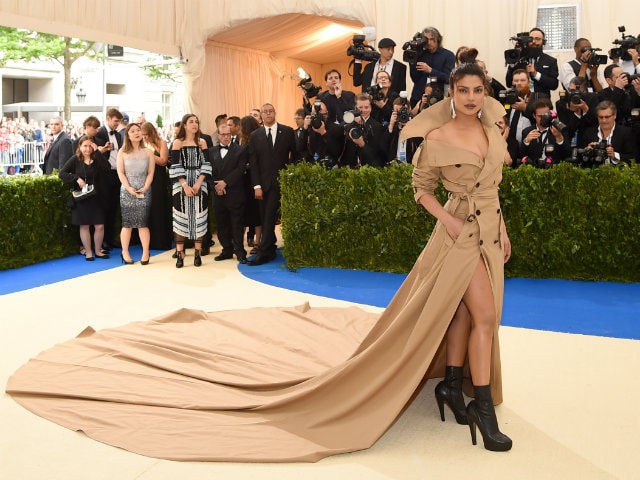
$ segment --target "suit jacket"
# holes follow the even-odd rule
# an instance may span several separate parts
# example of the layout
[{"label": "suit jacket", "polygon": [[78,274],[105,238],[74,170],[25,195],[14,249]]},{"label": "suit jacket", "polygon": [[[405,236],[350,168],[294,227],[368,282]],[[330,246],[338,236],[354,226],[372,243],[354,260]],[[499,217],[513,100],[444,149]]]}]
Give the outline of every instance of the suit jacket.
[{"label": "suit jacket", "polygon": [[[637,147],[634,135],[632,129],[623,125],[617,124],[616,123],[611,140],[611,145],[616,153],[620,153],[620,160],[630,164],[631,159],[638,159]],[[599,127],[589,127],[585,132],[579,145],[580,148],[585,148],[590,142],[599,142],[598,133]]]},{"label": "suit jacket", "polygon": [[344,166],[349,166],[353,168],[366,165],[381,167],[386,165],[388,145],[383,144],[384,130],[381,124],[370,116],[363,127],[364,133],[363,137],[366,145],[360,149],[346,134],[345,144],[346,142],[345,150],[340,163]]},{"label": "suit jacket", "polygon": [[343,121],[343,114],[347,111],[355,109],[355,93],[348,91],[343,91],[340,98],[338,98],[327,90],[319,94],[317,98],[323,102],[326,106],[328,111],[327,122],[331,123],[335,122],[340,123]]},{"label": "suit jacket", "polygon": [[[570,156],[570,145],[571,139],[565,136],[562,144],[558,145],[554,136],[551,132],[549,127],[546,131],[545,139],[543,144],[539,139],[532,140],[529,145],[524,144],[525,139],[530,132],[537,129],[537,125],[533,125],[524,129],[522,135],[522,142],[520,148],[520,153],[518,163],[522,163],[521,157],[527,157],[526,163],[530,164],[536,167],[540,167],[538,161],[542,155],[546,146],[553,146],[553,150],[549,156],[553,164],[559,163]],[[549,164],[545,164],[544,167],[549,167]]]},{"label": "suit jacket", "polygon": [[[247,157],[248,153],[244,146],[234,143],[230,143],[227,154],[222,158],[219,146],[209,149],[210,155],[210,161],[212,165],[212,181],[224,180],[227,185],[226,189],[227,193],[226,198],[243,204],[246,197],[244,179],[244,174],[246,169]],[[219,197],[212,189],[212,195],[214,204]]]},{"label": "suit jacket", "polygon": [[[110,141],[108,132],[107,127],[103,125],[98,130],[94,138],[94,141],[97,146],[103,146]],[[122,147],[124,142],[120,134],[116,133],[115,137],[118,144],[118,148]],[[108,151],[102,154],[103,158],[108,162],[110,157],[110,152]]]},{"label": "suit jacket", "polygon": [[[543,93],[550,97],[551,90],[556,90],[559,84],[559,72],[557,60],[549,55],[542,52],[534,64],[534,66],[537,72],[539,72],[541,76],[540,80],[533,79],[535,92]],[[514,66],[508,66],[506,74],[506,82],[507,86],[512,86],[512,81],[513,71],[518,68],[523,68],[519,65]]]},{"label": "suit jacket", "polygon": [[[366,88],[370,86],[373,78],[373,74],[376,62],[370,62],[362,69],[362,63],[354,62],[353,82],[354,86],[362,86],[362,91],[364,92]],[[392,89],[397,92],[406,91],[406,66],[405,64],[394,59],[393,66],[391,73]]]},{"label": "suit jacket", "polygon": [[276,122],[277,132],[274,145],[270,144],[264,127],[260,127],[251,133],[249,144],[249,156],[250,170],[252,186],[260,185],[263,191],[267,192],[273,188],[277,188],[279,184],[279,171],[284,168],[288,164],[294,162],[296,151],[296,144],[294,132],[292,128]]},{"label": "suit jacket", "polygon": [[73,155],[72,144],[72,140],[66,132],[62,131],[51,145],[45,154],[44,159],[44,174],[51,174],[54,169],[60,171],[65,164]]}]

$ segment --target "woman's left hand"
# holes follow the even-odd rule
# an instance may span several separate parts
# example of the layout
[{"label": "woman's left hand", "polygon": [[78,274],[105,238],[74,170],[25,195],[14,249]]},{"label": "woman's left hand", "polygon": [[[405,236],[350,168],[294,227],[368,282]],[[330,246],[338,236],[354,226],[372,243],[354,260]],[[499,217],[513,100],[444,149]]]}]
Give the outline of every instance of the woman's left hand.
[{"label": "woman's left hand", "polygon": [[511,243],[506,231],[507,230],[503,230],[502,235],[502,242],[504,254],[504,263],[508,262],[511,256]]},{"label": "woman's left hand", "polygon": [[196,181],[192,187],[192,189],[193,195],[197,195],[199,192],[201,185],[201,183]]}]

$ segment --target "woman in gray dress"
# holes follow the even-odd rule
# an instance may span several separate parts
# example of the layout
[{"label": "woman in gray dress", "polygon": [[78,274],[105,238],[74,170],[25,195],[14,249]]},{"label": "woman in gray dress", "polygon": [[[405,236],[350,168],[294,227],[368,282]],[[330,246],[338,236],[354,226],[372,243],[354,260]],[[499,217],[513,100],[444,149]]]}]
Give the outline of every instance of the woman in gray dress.
[{"label": "woman in gray dress", "polygon": [[151,188],[155,167],[155,163],[152,152],[144,146],[142,131],[139,124],[133,123],[127,126],[125,133],[123,147],[119,150],[117,158],[117,171],[121,183],[120,200],[122,219],[122,226],[120,237],[122,248],[121,261],[126,264],[133,264],[129,251],[132,229],[137,228],[142,247],[142,257],[140,262],[143,266],[148,264],[150,255],[149,250],[150,239],[149,218],[151,203]]}]

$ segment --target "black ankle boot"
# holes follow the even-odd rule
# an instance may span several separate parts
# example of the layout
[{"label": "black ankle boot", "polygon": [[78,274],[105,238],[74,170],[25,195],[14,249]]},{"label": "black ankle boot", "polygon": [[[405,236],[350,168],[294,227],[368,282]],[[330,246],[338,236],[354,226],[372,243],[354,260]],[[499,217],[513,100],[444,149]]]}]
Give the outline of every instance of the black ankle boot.
[{"label": "black ankle boot", "polygon": [[499,431],[498,425],[489,385],[483,386],[474,386],[475,396],[475,400],[472,400],[467,407],[467,416],[471,433],[472,443],[476,446],[476,424],[482,435],[485,448],[491,451],[509,451],[512,447],[512,440],[508,437]]},{"label": "black ankle boot", "polygon": [[176,251],[176,268],[182,268],[184,265],[184,260],[183,262],[184,256],[184,252],[182,251]]},{"label": "black ankle boot", "polygon": [[201,251],[199,250],[195,250],[194,255],[194,266],[198,267],[202,265],[201,255]]},{"label": "black ankle boot", "polygon": [[447,366],[445,372],[445,379],[436,385],[435,391],[435,395],[442,421],[445,421],[444,412],[444,404],[447,404],[454,414],[458,424],[464,425],[468,424],[467,415],[464,400],[462,393],[462,367]]}]

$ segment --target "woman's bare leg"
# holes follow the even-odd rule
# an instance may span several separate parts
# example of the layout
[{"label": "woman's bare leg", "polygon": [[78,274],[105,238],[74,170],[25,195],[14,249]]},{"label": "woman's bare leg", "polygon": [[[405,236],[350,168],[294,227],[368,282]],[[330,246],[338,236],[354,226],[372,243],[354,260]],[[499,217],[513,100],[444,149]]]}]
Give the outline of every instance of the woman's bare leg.
[{"label": "woman's bare leg", "polygon": [[469,336],[471,328],[471,319],[470,314],[465,304],[461,301],[448,328],[446,336],[446,350],[447,366],[454,366],[459,367],[463,366],[465,359],[467,355]]}]

